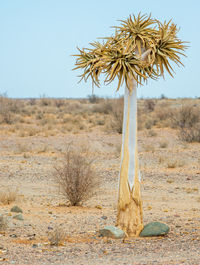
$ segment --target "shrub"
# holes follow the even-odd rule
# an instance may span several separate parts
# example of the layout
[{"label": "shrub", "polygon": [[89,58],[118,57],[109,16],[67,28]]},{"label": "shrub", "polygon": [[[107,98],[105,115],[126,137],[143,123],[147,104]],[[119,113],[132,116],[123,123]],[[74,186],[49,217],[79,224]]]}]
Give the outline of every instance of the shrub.
[{"label": "shrub", "polygon": [[151,129],[154,124],[154,121],[150,119],[148,119],[145,123],[145,128],[147,129]]},{"label": "shrub", "polygon": [[198,124],[192,127],[184,128],[179,131],[179,137],[182,141],[191,142],[200,142],[200,123],[198,123]]},{"label": "shrub", "polygon": [[98,185],[97,178],[95,173],[92,167],[93,160],[86,158],[87,152],[82,149],[81,151],[72,149],[71,145],[69,145],[66,152],[65,159],[61,167],[56,167],[56,175],[55,173],[56,180],[60,186],[61,190],[63,194],[70,202],[72,206],[78,205],[82,202],[88,199],[92,196],[95,189]]},{"label": "shrub", "polygon": [[124,98],[122,97],[118,99],[115,99],[112,104],[111,120],[110,125],[110,126],[112,130],[121,134],[122,133],[123,123],[123,114],[124,102]]},{"label": "shrub", "polygon": [[36,104],[36,99],[34,98],[30,98],[29,103],[31,106],[37,105]]},{"label": "shrub", "polygon": [[0,121],[1,123],[12,124],[14,120],[14,114],[18,113],[19,111],[19,106],[17,101],[12,99],[7,98],[6,96],[1,96],[0,94]]},{"label": "shrub", "polygon": [[171,113],[171,118],[172,126],[173,128],[177,128],[181,129],[191,127],[195,125],[195,124],[199,122],[200,118],[200,109],[193,106],[189,106],[185,105],[187,106],[183,106],[178,110],[176,110],[176,112]]},{"label": "shrub", "polygon": [[169,107],[164,105],[165,106],[159,107],[157,107],[155,111],[155,116],[158,121],[164,121],[170,118],[170,116],[171,118],[173,114],[171,110],[169,110]]},{"label": "shrub", "polygon": [[179,130],[179,137],[182,141],[191,142],[200,142],[200,110],[198,107],[190,106],[189,106],[185,105],[187,106],[183,106],[172,115],[171,114],[172,127],[174,128],[178,128]]},{"label": "shrub", "polygon": [[51,106],[52,105],[52,101],[49,97],[48,99],[45,95],[41,95],[43,96],[40,96],[40,100],[39,101],[41,106]]},{"label": "shrub", "polygon": [[149,112],[150,112],[154,111],[155,105],[156,105],[154,100],[152,99],[146,99],[144,103],[146,111]]},{"label": "shrub", "polygon": [[167,99],[167,97],[163,94],[161,94],[160,99]]},{"label": "shrub", "polygon": [[88,95],[88,99],[90,103],[97,103],[101,100],[100,99],[97,95],[93,94],[92,95]]}]

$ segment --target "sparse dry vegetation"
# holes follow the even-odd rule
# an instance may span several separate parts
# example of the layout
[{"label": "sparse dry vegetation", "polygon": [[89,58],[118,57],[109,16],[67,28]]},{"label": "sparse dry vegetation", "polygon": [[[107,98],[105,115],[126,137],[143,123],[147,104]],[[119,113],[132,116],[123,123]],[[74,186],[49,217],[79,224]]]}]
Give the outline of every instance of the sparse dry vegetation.
[{"label": "sparse dry vegetation", "polygon": [[55,178],[60,186],[61,191],[68,201],[69,200],[72,206],[78,205],[82,202],[90,198],[93,194],[99,183],[98,182],[97,176],[93,168],[92,169],[92,164],[95,160],[87,158],[88,152],[82,148],[78,150],[74,149],[69,145],[66,150],[65,159],[63,163],[60,167],[55,167],[56,171]]},{"label": "sparse dry vegetation", "polygon": [[147,112],[151,112],[154,111],[156,103],[155,102],[153,99],[146,99],[145,102],[145,108]]},{"label": "sparse dry vegetation", "polygon": [[[87,99],[74,100],[68,99],[52,99],[44,97],[37,99],[22,100],[10,99],[5,96],[0,96],[0,123],[2,132],[9,132],[9,134],[15,134],[21,137],[43,136],[54,135],[58,133],[66,134],[70,132],[75,134],[80,131],[88,132],[101,128],[101,130],[110,133],[122,133],[123,111],[123,98],[111,99],[104,99],[93,95]],[[138,101],[138,128],[140,131],[146,129],[150,131],[148,136],[154,136],[155,128],[164,128],[169,127],[176,130],[179,137],[182,141],[191,142],[200,142],[200,136],[199,131],[200,125],[200,106],[198,98],[195,104],[188,100],[182,101],[179,105],[177,100],[164,99],[161,100],[155,99],[142,99]]]},{"label": "sparse dry vegetation", "polygon": [[63,228],[57,225],[52,231],[48,233],[48,239],[50,243],[51,246],[58,246],[62,244],[63,243],[66,236],[66,234]]},{"label": "sparse dry vegetation", "polygon": [[[112,103],[112,107],[111,118],[110,127],[111,131],[113,131],[121,134],[122,133],[123,121],[123,113],[124,99],[122,98],[121,98],[114,100],[114,102]],[[108,127],[109,129],[109,126]]]},{"label": "sparse dry vegetation", "polygon": [[[19,256],[18,247],[22,247],[24,255],[28,256],[30,247],[35,247],[39,255],[45,251],[44,264],[49,262],[45,257],[49,258],[48,254],[55,250],[71,254],[69,249],[76,253],[75,247],[88,251],[88,242],[96,243],[94,249],[100,253],[103,244],[102,240],[93,234],[98,228],[115,221],[115,207],[116,203],[121,145],[121,137],[123,109],[123,98],[111,99],[98,98],[97,103],[90,103],[89,99],[51,99],[45,98],[20,100],[3,97],[3,100],[12,102],[9,106],[13,104],[18,107],[14,111],[10,110],[12,122],[3,121],[2,111],[0,115],[0,144],[1,161],[0,215],[4,217],[0,220],[1,232],[1,244],[9,249],[7,256],[0,248],[2,258]],[[178,247],[182,233],[190,231],[186,241],[194,247],[200,245],[197,237],[199,222],[196,216],[199,205],[199,179],[200,175],[199,166],[200,157],[199,152],[199,143],[192,144],[193,140],[186,141],[180,137],[180,132],[194,133],[199,124],[196,115],[189,114],[178,114],[186,106],[191,106],[192,112],[196,113],[200,105],[200,99],[164,99],[153,99],[155,105],[152,111],[148,110],[146,99],[138,99],[138,144],[140,160],[141,175],[144,186],[143,194],[145,198],[154,198],[150,206],[148,200],[144,199],[144,220],[145,224],[153,219],[167,223],[176,234],[170,233],[168,238],[175,242]],[[55,180],[54,164],[60,171],[60,176],[64,176],[66,168],[66,145],[70,142],[73,151],[71,157],[70,169],[66,172],[77,171],[88,177],[87,171],[88,165],[93,158],[97,158],[91,168],[90,181],[96,173],[100,175],[101,183],[94,184],[92,189],[83,200],[78,203],[76,198],[80,198],[79,193],[80,189],[71,190],[71,185],[75,184],[73,174],[68,175],[69,190],[73,201],[83,207],[72,207],[66,193],[62,191],[61,178]],[[12,217],[16,214],[10,212],[14,200],[23,210],[23,222]],[[74,153],[81,155],[84,166],[76,159],[71,159]],[[113,247],[124,248],[124,243],[112,241]],[[141,243],[134,240],[134,248],[141,249]],[[82,205],[87,196],[91,196],[87,202]],[[142,241],[143,247],[146,247],[146,240]],[[182,118],[188,115],[187,122]],[[15,188],[20,187],[20,194]],[[57,227],[56,223],[64,224]],[[9,220],[9,229],[6,228]],[[181,226],[180,230],[175,225]],[[37,262],[41,261],[38,256]]]},{"label": "sparse dry vegetation", "polygon": [[10,204],[16,200],[18,191],[17,189],[5,188],[6,189],[1,188],[0,193],[0,203],[4,205]]},{"label": "sparse dry vegetation", "polygon": [[0,232],[3,232],[7,229],[8,225],[8,221],[6,217],[2,215],[0,215]]}]

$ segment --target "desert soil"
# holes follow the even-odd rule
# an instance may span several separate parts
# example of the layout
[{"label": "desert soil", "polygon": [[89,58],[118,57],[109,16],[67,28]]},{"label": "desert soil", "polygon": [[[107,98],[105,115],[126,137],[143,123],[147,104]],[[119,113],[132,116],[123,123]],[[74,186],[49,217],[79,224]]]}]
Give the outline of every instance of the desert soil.
[{"label": "desert soil", "polygon": [[[200,264],[200,143],[182,143],[178,138],[175,130],[166,128],[155,128],[156,136],[149,136],[147,130],[139,131],[139,148],[140,166],[142,178],[142,189],[144,216],[144,224],[153,221],[165,222],[171,228],[168,236],[153,238],[128,238],[116,240],[98,237],[98,230],[106,225],[114,225],[116,220],[116,214],[121,135],[116,133],[111,134],[96,130],[90,132],[59,134],[52,136],[40,136],[20,137],[13,134],[0,134],[0,180],[1,190],[12,189],[17,189],[17,200],[9,205],[1,204],[0,213],[8,216],[9,221],[8,228],[0,234],[0,264],[32,265],[47,264],[130,264],[191,264],[196,265]],[[89,144],[91,155],[96,158],[95,167],[101,182],[100,186],[93,197],[81,206],[71,207],[60,192],[57,184],[54,179],[54,167],[61,162],[66,147],[69,142],[79,145]],[[66,234],[63,243],[59,246],[50,246],[48,234],[59,225]],[[23,211],[24,221],[16,220],[12,218],[14,214],[9,211],[13,205],[18,205]],[[161,148],[159,143],[163,141],[167,142],[167,146]]]}]

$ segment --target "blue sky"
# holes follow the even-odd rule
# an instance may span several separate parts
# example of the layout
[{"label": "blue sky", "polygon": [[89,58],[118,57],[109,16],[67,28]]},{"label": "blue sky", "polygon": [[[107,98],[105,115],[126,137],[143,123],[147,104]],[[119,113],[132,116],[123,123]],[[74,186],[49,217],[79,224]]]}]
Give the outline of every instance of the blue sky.
[{"label": "blue sky", "polygon": [[[19,98],[28,97],[38,97],[44,95],[51,97],[85,97],[92,93],[92,86],[90,81],[86,83],[79,83],[77,75],[81,72],[71,70],[74,66],[75,58],[70,55],[77,53],[76,46],[82,47],[88,47],[88,43],[95,40],[99,37],[110,36],[114,30],[110,27],[119,24],[118,19],[125,19],[131,14],[136,14],[141,11],[143,13],[152,13],[152,16],[162,21],[172,19],[180,28],[179,37],[183,40],[190,41],[190,46],[187,52],[187,58],[183,58],[184,67],[175,67],[176,74],[174,79],[167,75],[164,82],[163,78],[156,81],[149,80],[147,85],[138,88],[138,93],[139,97],[158,97],[163,94],[169,97],[200,97],[200,87],[199,83],[200,69],[199,63],[200,25],[199,18],[200,4],[200,0],[170,0],[166,1],[154,0],[151,1],[147,0],[140,1],[128,0],[103,0],[99,1],[89,0],[78,0],[74,1],[60,0],[0,0],[0,94],[6,92],[9,97],[15,97]],[[107,86],[103,85],[99,88],[95,88],[94,93],[100,96],[106,96],[113,97],[124,94],[123,86],[117,94],[116,92],[117,82],[114,83]]]}]

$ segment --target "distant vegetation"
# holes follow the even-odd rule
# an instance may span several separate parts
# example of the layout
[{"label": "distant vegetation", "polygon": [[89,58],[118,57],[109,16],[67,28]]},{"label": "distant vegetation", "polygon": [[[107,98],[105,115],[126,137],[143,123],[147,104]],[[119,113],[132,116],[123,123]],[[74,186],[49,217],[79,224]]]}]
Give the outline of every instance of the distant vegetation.
[{"label": "distant vegetation", "polygon": [[[84,132],[89,132],[93,130],[101,130],[107,133],[122,133],[123,107],[123,98],[111,99],[107,99],[101,98],[95,95],[89,96],[85,99],[52,99],[44,97],[37,99],[11,99],[2,94],[0,97],[0,128],[2,133],[16,134],[21,137],[25,137],[41,135],[50,136],[50,135]],[[168,127],[177,131],[177,135],[182,141],[191,142],[200,142],[200,99],[168,99],[163,96],[159,99],[138,99],[138,130],[150,130],[154,128],[161,128]]]}]

